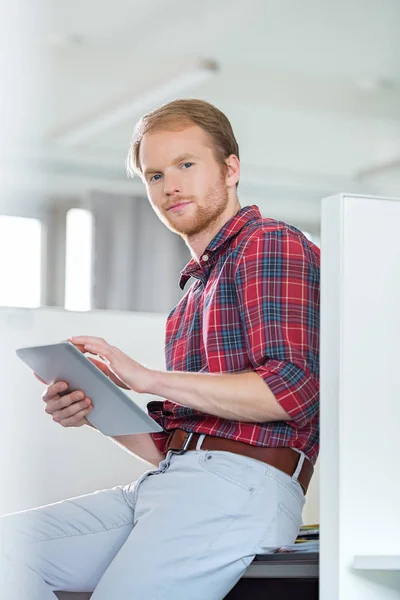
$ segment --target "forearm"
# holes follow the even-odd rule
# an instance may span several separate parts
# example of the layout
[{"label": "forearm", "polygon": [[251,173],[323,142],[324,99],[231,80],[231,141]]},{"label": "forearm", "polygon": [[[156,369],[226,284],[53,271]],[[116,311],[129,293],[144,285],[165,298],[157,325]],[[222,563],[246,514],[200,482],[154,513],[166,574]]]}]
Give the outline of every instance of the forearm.
[{"label": "forearm", "polygon": [[[165,455],[161,454],[157,448],[150,434],[146,433],[136,434],[116,436],[108,436],[118,445],[131,453],[137,457],[147,462],[156,466],[165,458]],[[92,424],[88,423],[92,428],[97,429]]]},{"label": "forearm", "polygon": [[158,467],[159,463],[165,458],[165,455],[161,454],[157,448],[150,434],[146,433],[136,434],[116,436],[111,437],[116,443],[136,456]]},{"label": "forearm", "polygon": [[116,436],[111,437],[117,444],[136,456],[157,467],[161,461],[165,458],[165,455],[161,454],[157,448],[150,434],[146,433],[136,434]]},{"label": "forearm", "polygon": [[257,373],[251,372],[228,374],[191,373],[175,372],[153,372],[146,392],[162,397],[181,405],[212,415],[231,420],[250,422],[261,422],[285,420],[290,420],[290,417],[280,405],[267,385]]}]

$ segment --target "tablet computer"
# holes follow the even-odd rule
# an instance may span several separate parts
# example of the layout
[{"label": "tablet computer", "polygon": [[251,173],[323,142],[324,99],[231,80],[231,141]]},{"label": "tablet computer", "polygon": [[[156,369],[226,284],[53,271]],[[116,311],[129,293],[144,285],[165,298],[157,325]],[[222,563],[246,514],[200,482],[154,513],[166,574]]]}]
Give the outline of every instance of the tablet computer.
[{"label": "tablet computer", "polygon": [[[159,432],[163,430],[157,422],[148,415],[138,404],[113,382],[70,342],[65,341],[56,344],[16,349],[16,354],[24,362],[48,384],[52,384],[59,381],[67,382],[69,387],[66,393],[78,389],[83,391],[92,400],[93,408],[86,419],[106,436],[122,435],[149,432]],[[156,399],[151,395],[152,400]]]}]

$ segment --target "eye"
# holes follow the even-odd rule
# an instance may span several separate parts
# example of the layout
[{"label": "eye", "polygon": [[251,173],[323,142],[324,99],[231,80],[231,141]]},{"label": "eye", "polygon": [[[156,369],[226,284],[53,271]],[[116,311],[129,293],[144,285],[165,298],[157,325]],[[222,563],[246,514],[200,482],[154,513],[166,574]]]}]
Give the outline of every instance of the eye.
[{"label": "eye", "polygon": [[154,181],[158,181],[161,176],[162,175],[158,173],[154,175],[149,179],[149,183],[153,182]]},{"label": "eye", "polygon": [[193,167],[193,163],[191,162],[185,162],[184,164],[183,162],[182,168],[186,169],[191,167],[192,165]]}]

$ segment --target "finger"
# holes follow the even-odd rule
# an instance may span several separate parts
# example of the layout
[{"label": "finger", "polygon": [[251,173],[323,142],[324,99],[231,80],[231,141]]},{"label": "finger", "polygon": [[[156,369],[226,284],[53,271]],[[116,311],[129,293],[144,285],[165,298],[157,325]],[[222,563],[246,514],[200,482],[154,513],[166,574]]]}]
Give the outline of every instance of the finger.
[{"label": "finger", "polygon": [[40,382],[46,384],[44,385],[48,385],[49,384],[45,381],[38,375],[35,372],[33,373],[34,375]]},{"label": "finger", "polygon": [[49,400],[46,404],[45,411],[49,414],[53,414],[57,411],[62,410],[80,401],[84,400],[85,396],[82,391],[78,390],[63,396],[57,396]]},{"label": "finger", "polygon": [[102,371],[102,372],[108,376],[110,375],[109,369],[107,365],[103,362],[92,358],[91,357],[87,357],[89,361]]},{"label": "finger", "polygon": [[97,337],[93,336],[73,336],[68,339],[68,341],[69,341],[75,345],[81,346],[85,346],[87,344],[97,344],[99,343],[104,345],[108,345],[108,344],[104,338]]},{"label": "finger", "polygon": [[74,343],[73,344],[78,350],[84,354],[86,352],[85,349],[84,344],[80,344]]},{"label": "finger", "polygon": [[106,361],[110,362],[114,353],[116,349],[106,342],[103,338],[99,338],[86,336],[81,336],[75,337],[69,339],[75,344],[79,344],[84,346],[85,351],[99,356]]},{"label": "finger", "polygon": [[68,389],[68,384],[65,382],[56,382],[48,387],[45,391],[42,396],[43,401],[47,402],[47,401],[64,392]]},{"label": "finger", "polygon": [[[117,348],[110,346],[104,346],[100,344],[85,345],[85,349],[88,353],[99,356],[105,364],[109,367],[113,365],[118,358],[117,356],[118,350]],[[110,377],[110,372],[108,374]]]},{"label": "finger", "polygon": [[85,424],[84,418],[90,413],[93,407],[92,406],[83,410],[82,410],[76,414],[72,417],[66,418],[59,422],[63,427],[76,427]]},{"label": "finger", "polygon": [[111,381],[120,387],[126,390],[131,390],[131,388],[127,385],[118,377],[112,373],[111,372],[109,378],[110,376]]},{"label": "finger", "polygon": [[93,406],[87,408],[82,410],[75,415],[71,417],[65,419],[59,422],[60,425],[64,427],[77,427],[86,424],[86,416],[89,415],[93,408]]},{"label": "finger", "polygon": [[94,364],[97,367],[114,383],[120,387],[124,389],[129,390],[130,388],[123,382],[122,382],[120,378],[113,373],[105,363],[92,358],[88,357],[88,360]]},{"label": "finger", "polygon": [[55,411],[52,415],[53,420],[57,422],[61,423],[73,417],[76,421],[76,415],[78,415],[85,410],[89,410],[92,405],[90,399],[86,398],[78,402],[76,402],[71,405],[60,410]]}]

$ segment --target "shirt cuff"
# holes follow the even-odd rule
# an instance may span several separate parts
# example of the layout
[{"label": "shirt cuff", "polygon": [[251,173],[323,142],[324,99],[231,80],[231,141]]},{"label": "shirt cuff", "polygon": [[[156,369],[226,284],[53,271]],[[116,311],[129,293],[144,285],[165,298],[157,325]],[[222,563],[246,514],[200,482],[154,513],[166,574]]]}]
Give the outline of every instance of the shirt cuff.
[{"label": "shirt cuff", "polygon": [[255,370],[266,383],[278,402],[291,418],[290,423],[297,428],[301,428],[307,425],[314,417],[318,410],[319,396],[319,387],[318,382],[314,376],[294,364],[283,361],[270,360],[266,365],[260,367]]}]

